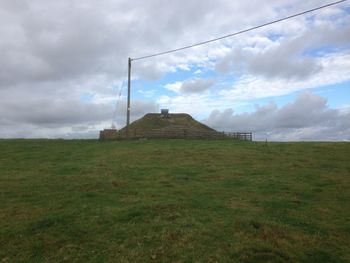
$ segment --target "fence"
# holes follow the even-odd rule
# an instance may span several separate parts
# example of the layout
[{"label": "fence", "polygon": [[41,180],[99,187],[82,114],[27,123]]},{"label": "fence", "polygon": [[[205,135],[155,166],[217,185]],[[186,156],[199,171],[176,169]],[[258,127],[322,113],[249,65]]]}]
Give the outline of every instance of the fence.
[{"label": "fence", "polygon": [[250,141],[252,141],[252,133],[250,132],[226,132],[224,133],[227,137],[239,140]]},{"label": "fence", "polygon": [[137,139],[146,138],[151,139],[155,138],[172,139],[209,139],[216,140],[225,139],[225,134],[219,132],[213,131],[194,130],[182,128],[174,128],[170,129],[157,129],[145,131],[134,129],[130,129],[128,136],[125,130],[119,131],[118,136],[119,139]]},{"label": "fence", "polygon": [[231,139],[248,141],[252,141],[252,132],[226,132],[208,131],[188,128],[182,127],[173,127],[170,129],[159,129],[147,130],[147,131],[135,129],[130,129],[128,134],[126,134],[126,130],[120,130],[117,135],[117,139],[140,139],[144,138],[153,139],[159,138],[160,139],[203,139],[216,140]]}]

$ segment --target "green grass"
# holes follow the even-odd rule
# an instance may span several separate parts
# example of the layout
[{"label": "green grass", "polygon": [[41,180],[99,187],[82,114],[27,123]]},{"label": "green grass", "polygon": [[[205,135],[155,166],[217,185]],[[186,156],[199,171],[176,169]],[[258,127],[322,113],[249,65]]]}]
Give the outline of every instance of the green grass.
[{"label": "green grass", "polygon": [[[202,131],[207,131],[211,132],[215,131],[215,130],[201,123],[194,119],[188,114],[181,113],[179,114],[170,114],[168,118],[164,118],[159,114],[154,113],[150,113],[137,120],[131,123],[129,127],[130,130],[147,131],[151,130],[177,126],[184,126],[195,130]],[[121,130],[122,132],[126,130],[126,126]]]},{"label": "green grass", "polygon": [[350,262],[350,224],[350,143],[258,143],[227,141],[196,141],[174,140],[100,142],[96,141],[30,140],[0,140],[0,262],[333,262]]}]

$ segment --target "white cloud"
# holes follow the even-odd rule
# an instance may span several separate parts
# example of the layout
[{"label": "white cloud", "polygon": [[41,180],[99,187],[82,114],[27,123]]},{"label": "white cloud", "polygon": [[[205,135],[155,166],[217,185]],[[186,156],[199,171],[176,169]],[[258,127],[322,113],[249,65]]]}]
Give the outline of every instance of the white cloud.
[{"label": "white cloud", "polygon": [[[19,98],[18,100],[6,101],[0,104],[0,137],[7,138],[16,137],[31,138],[29,137],[66,138],[70,138],[75,136],[81,138],[92,137],[97,138],[99,129],[110,127],[112,121],[120,128],[125,125],[126,115],[126,101],[120,102],[115,106],[110,103],[85,103],[81,101],[73,100],[62,100],[58,99],[50,101],[44,99],[28,100],[25,98]],[[158,111],[158,106],[152,102],[133,100],[131,120],[134,120],[149,112],[154,112]],[[113,112],[116,113],[113,121]]]},{"label": "white cloud", "polygon": [[138,92],[148,98],[149,98],[153,97],[156,93],[156,90],[154,89],[148,90],[144,90],[140,89],[139,91],[138,89]]},{"label": "white cloud", "polygon": [[235,114],[232,109],[227,109],[222,111],[214,110],[205,121],[206,124],[219,130],[229,131],[252,132],[256,140],[264,140],[267,136],[269,140],[285,141],[296,140],[350,140],[350,111],[343,111],[332,109],[327,106],[327,100],[324,98],[309,92],[305,92],[298,95],[295,101],[280,108],[273,102],[263,106],[256,106],[255,112],[239,114]]},{"label": "white cloud", "polygon": [[220,94],[223,98],[228,99],[233,101],[238,100],[245,100],[285,95],[296,91],[318,87],[333,84],[340,83],[348,80],[350,75],[350,54],[346,53],[335,53],[317,59],[317,63],[321,65],[322,69],[316,74],[311,75],[307,80],[289,79],[278,78],[272,79],[264,77],[260,77],[255,75],[244,75],[235,83],[231,89],[221,91]]},{"label": "white cloud", "polygon": [[243,75],[233,83],[227,82],[222,83],[221,88],[217,85],[205,92],[184,94],[182,91],[183,86],[183,82],[175,82],[164,86],[168,89],[177,93],[177,96],[162,96],[156,101],[160,104],[164,105],[172,111],[177,112],[187,112],[201,118],[209,114],[214,109],[218,109],[222,110],[227,108],[236,107],[247,104],[252,100],[267,98],[286,95],[291,93],[337,83],[341,83],[348,80],[350,75],[350,54],[344,53],[334,53],[318,59],[318,63],[322,64],[322,70],[318,73],[311,76],[306,80],[276,78],[274,79],[253,75]]},{"label": "white cloud", "polygon": [[169,90],[173,91],[177,93],[188,93],[186,94],[193,93],[203,93],[212,87],[215,83],[216,82],[212,79],[206,79],[194,78],[192,79],[188,79],[183,82],[178,82],[167,84],[163,87]]},{"label": "white cloud", "polygon": [[[106,125],[115,100],[118,95],[116,89],[126,77],[127,58],[141,56],[198,42],[253,26],[319,5],[319,1],[285,0],[273,1],[267,5],[261,5],[261,1],[194,0],[165,2],[154,0],[146,1],[108,0],[101,2],[91,1],[1,0],[0,5],[0,115],[1,126],[0,136],[18,136],[26,130],[25,135],[51,137],[67,135],[82,137],[85,132],[92,135],[92,130]],[[158,107],[156,103],[165,104],[173,111],[186,112],[201,116],[208,114],[214,109],[222,109],[247,102],[251,99],[287,94],[294,91],[349,80],[349,55],[344,48],[349,41],[348,13],[342,10],[350,5],[346,3],[311,15],[301,17],[230,39],[185,51],[147,60],[133,61],[132,79],[156,81],[170,72],[186,71],[188,80],[170,83],[166,87],[177,93],[169,97],[155,94],[158,98],[156,102],[132,102],[145,110],[154,111]],[[230,76],[234,74],[234,84],[222,86],[225,90],[219,92],[206,73],[219,68],[220,62]],[[318,54],[317,58],[309,57],[307,61],[298,56],[307,48],[318,46],[314,43],[330,44],[345,50],[335,50],[335,54]],[[235,58],[233,51],[239,51],[244,67],[240,68],[231,61]],[[88,93],[93,95],[91,102],[83,104],[80,97]],[[188,76],[190,71],[196,68],[202,79]],[[224,80],[215,77],[215,81],[230,82],[227,75],[220,75]],[[40,112],[39,107],[48,109],[46,113]],[[72,110],[71,116],[66,117],[68,108]],[[271,35],[279,35],[277,40],[270,38]],[[271,56],[275,62],[268,61]]]}]

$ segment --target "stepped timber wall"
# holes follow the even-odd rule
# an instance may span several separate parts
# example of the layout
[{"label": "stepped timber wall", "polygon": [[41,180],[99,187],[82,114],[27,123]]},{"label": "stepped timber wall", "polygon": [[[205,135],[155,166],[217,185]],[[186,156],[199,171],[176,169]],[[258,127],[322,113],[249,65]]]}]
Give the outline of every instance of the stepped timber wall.
[{"label": "stepped timber wall", "polygon": [[171,139],[225,139],[225,134],[217,132],[199,131],[194,131],[186,129],[177,128],[170,130],[165,130],[157,129],[144,132],[134,129],[130,129],[128,136],[125,131],[121,131],[117,134],[119,139],[138,139],[145,138],[150,139],[161,138],[166,139],[164,138]]},{"label": "stepped timber wall", "polygon": [[200,129],[196,129],[185,126],[174,126],[161,129],[155,129],[144,131],[146,130],[131,129],[130,128],[128,132],[124,129],[117,132],[116,130],[113,131],[109,130],[100,132],[100,139],[117,139],[121,140],[144,139],[142,138],[149,139],[202,139],[218,140],[229,139],[233,139],[251,141],[252,139],[252,133],[229,133],[213,131],[207,131]]}]

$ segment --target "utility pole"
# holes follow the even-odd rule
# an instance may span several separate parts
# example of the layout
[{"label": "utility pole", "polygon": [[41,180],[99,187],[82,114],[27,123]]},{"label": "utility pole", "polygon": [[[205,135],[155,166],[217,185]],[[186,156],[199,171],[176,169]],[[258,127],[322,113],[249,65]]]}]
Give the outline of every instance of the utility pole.
[{"label": "utility pole", "polygon": [[126,129],[126,133],[127,137],[129,136],[129,132],[130,116],[130,94],[131,82],[130,78],[131,74],[131,63],[132,59],[130,58],[128,58],[128,88],[127,105],[127,118]]}]

